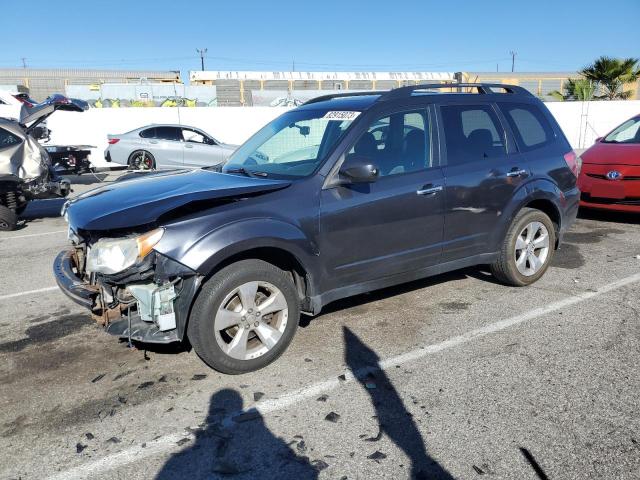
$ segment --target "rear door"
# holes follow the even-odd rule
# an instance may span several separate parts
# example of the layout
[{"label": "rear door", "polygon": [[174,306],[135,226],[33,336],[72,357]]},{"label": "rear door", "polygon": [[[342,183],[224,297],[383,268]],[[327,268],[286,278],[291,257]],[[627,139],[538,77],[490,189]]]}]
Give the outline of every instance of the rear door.
[{"label": "rear door", "polygon": [[475,255],[495,251],[495,246],[489,244],[491,234],[500,225],[501,216],[511,201],[515,191],[530,174],[529,165],[524,156],[517,151],[511,134],[505,129],[496,106],[489,103],[474,103],[470,102],[443,104],[438,106],[443,147],[446,164],[443,168],[445,179],[445,216],[443,261],[452,261]]},{"label": "rear door", "polygon": [[184,144],[180,127],[168,126],[159,126],[155,128],[155,134],[154,138],[149,139],[150,147],[149,151],[153,154],[156,160],[156,164],[157,168],[169,168],[182,167],[184,158]]},{"label": "rear door", "polygon": [[184,143],[184,166],[205,167],[219,164],[223,159],[221,150],[214,140],[202,132],[194,129],[186,128],[182,128],[181,132]]}]

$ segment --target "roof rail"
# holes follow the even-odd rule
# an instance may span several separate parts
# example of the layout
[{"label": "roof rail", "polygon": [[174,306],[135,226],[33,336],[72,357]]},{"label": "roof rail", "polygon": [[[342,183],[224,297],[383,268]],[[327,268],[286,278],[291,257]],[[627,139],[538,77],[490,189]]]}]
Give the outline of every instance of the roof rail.
[{"label": "roof rail", "polygon": [[389,92],[387,91],[370,90],[372,91],[360,91],[348,92],[336,94],[329,94],[313,98],[303,103],[303,105],[307,105],[337,98],[346,97],[360,96],[377,95],[383,95]]},{"label": "roof rail", "polygon": [[385,101],[403,98],[410,97],[414,91],[442,89],[449,88],[476,88],[479,94],[488,94],[495,93],[491,89],[503,89],[506,93],[530,96],[534,96],[530,92],[522,87],[513,85],[488,83],[439,83],[437,84],[424,84],[401,87],[387,91],[382,95],[379,101]]},{"label": "roof rail", "polygon": [[376,101],[387,101],[410,97],[414,91],[444,89],[476,88],[479,94],[490,94],[495,93],[491,89],[501,89],[510,94],[532,96],[534,95],[522,87],[513,85],[490,83],[459,83],[452,82],[448,83],[424,84],[401,87],[390,90],[377,90],[349,92],[319,96],[306,101],[303,105],[307,105],[337,98],[358,96],[377,95],[381,97]]}]

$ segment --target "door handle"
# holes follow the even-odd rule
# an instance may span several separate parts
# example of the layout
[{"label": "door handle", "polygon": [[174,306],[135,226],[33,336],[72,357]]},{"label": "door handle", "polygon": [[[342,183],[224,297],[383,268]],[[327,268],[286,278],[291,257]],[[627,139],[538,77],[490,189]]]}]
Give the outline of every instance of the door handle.
[{"label": "door handle", "polygon": [[193,148],[193,145],[189,144],[185,144],[185,147],[188,148]]},{"label": "door handle", "polygon": [[153,144],[157,144],[159,142],[156,140],[150,140],[149,143]]},{"label": "door handle", "polygon": [[507,177],[515,177],[524,176],[528,174],[527,170],[522,169],[518,169],[517,167],[513,169],[506,174]]},{"label": "door handle", "polygon": [[443,186],[437,186],[425,185],[423,188],[416,191],[416,194],[421,195],[433,195],[443,190]]}]

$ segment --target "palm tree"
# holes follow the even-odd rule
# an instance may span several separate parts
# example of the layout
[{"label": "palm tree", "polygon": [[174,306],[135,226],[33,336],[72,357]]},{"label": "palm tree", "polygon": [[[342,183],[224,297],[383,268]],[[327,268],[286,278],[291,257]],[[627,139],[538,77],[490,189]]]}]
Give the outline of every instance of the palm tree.
[{"label": "palm tree", "polygon": [[595,88],[594,82],[585,78],[573,79],[569,78],[567,82],[563,86],[563,92],[557,90],[550,92],[549,95],[561,101],[589,101],[594,98]]},{"label": "palm tree", "polygon": [[632,58],[620,59],[603,56],[596,59],[594,63],[586,67],[579,72],[587,79],[592,81],[601,88],[603,94],[595,97],[601,99],[613,100],[620,99],[628,99],[633,93],[629,91],[624,91],[624,84],[637,81],[640,77],[640,69],[638,66],[638,59]]}]

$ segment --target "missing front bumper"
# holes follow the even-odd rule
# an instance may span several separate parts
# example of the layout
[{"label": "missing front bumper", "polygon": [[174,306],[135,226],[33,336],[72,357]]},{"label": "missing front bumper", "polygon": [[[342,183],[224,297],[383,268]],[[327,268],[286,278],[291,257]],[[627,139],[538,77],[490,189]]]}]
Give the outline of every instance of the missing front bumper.
[{"label": "missing front bumper", "polygon": [[[148,303],[147,307],[142,309],[144,320],[134,307],[140,308],[132,302],[125,304],[116,303],[115,307],[109,307],[111,300],[104,301],[102,292],[106,284],[101,287],[100,280],[97,285],[90,284],[78,276],[76,249],[70,249],[59,254],[54,261],[53,269],[57,284],[64,294],[76,303],[88,309],[99,323],[103,324],[108,333],[121,338],[128,338],[130,332],[132,340],[147,343],[169,343],[182,341],[185,334],[188,315],[201,280],[193,271],[175,261],[160,255],[155,260],[151,277],[144,274],[144,279],[133,272],[129,278],[121,278],[112,285],[108,282],[113,287],[124,288],[132,282],[138,286],[138,290],[143,289],[149,290],[148,299],[154,298],[154,291],[158,295],[158,299]],[[177,282],[176,278],[180,280],[180,288],[173,293],[173,285]],[[150,289],[150,278],[154,278],[156,288]],[[167,283],[171,285],[171,294],[167,297],[161,293],[168,293]],[[131,329],[129,329],[129,312],[131,316]],[[157,316],[161,321],[152,321]],[[167,323],[170,316],[173,324]]]}]

